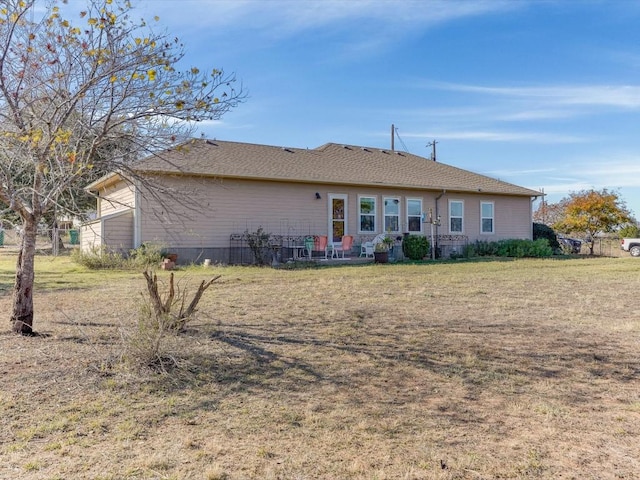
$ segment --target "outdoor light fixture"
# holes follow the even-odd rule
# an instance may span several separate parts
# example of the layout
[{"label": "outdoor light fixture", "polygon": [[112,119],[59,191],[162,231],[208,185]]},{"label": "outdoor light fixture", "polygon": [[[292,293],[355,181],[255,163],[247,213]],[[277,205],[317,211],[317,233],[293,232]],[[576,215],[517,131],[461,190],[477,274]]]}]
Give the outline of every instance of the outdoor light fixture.
[{"label": "outdoor light fixture", "polygon": [[441,226],[441,215],[438,214],[434,219],[432,208],[429,208],[428,215],[426,223],[430,224],[431,249],[431,256],[434,261],[435,259],[435,250],[434,245],[435,247],[434,229],[434,225],[437,227]]},{"label": "outdoor light fixture", "polygon": [[315,194],[315,198],[317,199],[321,199],[321,196],[319,192],[316,192]]}]

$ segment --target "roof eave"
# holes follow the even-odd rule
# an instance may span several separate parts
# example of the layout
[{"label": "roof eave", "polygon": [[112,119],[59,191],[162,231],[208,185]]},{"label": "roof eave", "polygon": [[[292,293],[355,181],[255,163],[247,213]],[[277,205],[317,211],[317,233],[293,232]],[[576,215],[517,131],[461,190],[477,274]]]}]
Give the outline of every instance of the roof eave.
[{"label": "roof eave", "polygon": [[182,172],[178,171],[169,172],[165,170],[143,170],[144,174],[159,175],[169,175],[206,178],[212,178],[256,181],[279,182],[298,184],[333,185],[363,187],[394,188],[435,191],[444,191],[455,193],[467,193],[493,195],[527,197],[529,198],[542,196],[540,192],[526,189],[522,192],[510,192],[486,190],[478,190],[455,187],[432,185],[401,184],[397,183],[370,182],[362,183],[335,181],[326,181],[315,179],[295,179],[278,177],[274,177],[233,175],[220,175],[205,173]]},{"label": "roof eave", "polygon": [[105,175],[85,186],[83,190],[94,192],[113,184],[123,177],[117,172],[112,172]]}]

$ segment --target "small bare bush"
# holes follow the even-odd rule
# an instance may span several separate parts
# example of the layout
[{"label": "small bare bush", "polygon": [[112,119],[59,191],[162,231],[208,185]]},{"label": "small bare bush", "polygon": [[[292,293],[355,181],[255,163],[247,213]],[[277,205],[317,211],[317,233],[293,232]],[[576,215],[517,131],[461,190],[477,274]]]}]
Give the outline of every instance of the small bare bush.
[{"label": "small bare bush", "polygon": [[171,346],[171,333],[163,319],[156,319],[148,303],[143,302],[138,310],[137,321],[133,327],[121,327],[121,336],[124,348],[122,357],[124,364],[135,369],[144,368],[151,368],[166,371],[167,365],[176,364],[176,360],[169,352],[174,350]]},{"label": "small bare bush", "polygon": [[159,292],[157,275],[149,271],[143,272],[147,283],[147,287],[150,302],[154,316],[159,322],[166,323],[169,329],[180,332],[197,311],[197,306],[204,292],[216,281],[220,278],[220,275],[216,276],[207,282],[203,280],[197,290],[190,302],[187,302],[187,290],[181,290],[174,285],[174,273],[170,273],[168,290],[164,296]]},{"label": "small bare bush", "polygon": [[125,349],[123,357],[125,363],[132,367],[141,368],[152,368],[166,371],[168,366],[176,365],[177,361],[170,353],[172,349],[170,344],[175,343],[177,334],[183,330],[188,322],[194,318],[198,304],[204,293],[213,283],[219,279],[219,275],[208,281],[202,281],[192,298],[188,300],[188,291],[175,285],[173,272],[169,277],[169,282],[165,292],[161,293],[158,279],[156,274],[146,270],[143,274],[146,280],[148,297],[143,295],[145,301],[141,304],[135,329],[123,330],[122,336]]}]

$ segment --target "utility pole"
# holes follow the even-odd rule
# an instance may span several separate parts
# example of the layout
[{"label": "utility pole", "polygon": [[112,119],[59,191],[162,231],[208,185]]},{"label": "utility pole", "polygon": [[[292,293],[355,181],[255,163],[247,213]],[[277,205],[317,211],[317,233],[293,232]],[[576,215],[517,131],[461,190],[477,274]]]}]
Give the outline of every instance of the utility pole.
[{"label": "utility pole", "polygon": [[391,126],[391,151],[394,151],[394,145],[395,131],[395,127],[393,123]]},{"label": "utility pole", "polygon": [[432,147],[432,151],[431,160],[435,162],[436,160],[436,144],[438,143],[434,138],[434,140],[426,145],[428,147]]}]

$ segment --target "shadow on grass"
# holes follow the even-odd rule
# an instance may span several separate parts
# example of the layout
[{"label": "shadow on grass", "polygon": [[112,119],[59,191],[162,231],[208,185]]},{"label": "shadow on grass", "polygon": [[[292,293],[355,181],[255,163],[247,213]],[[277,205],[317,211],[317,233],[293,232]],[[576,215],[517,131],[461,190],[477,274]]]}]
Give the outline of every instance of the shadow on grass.
[{"label": "shadow on grass", "polygon": [[121,324],[111,323],[107,323],[87,321],[82,321],[60,320],[52,320],[51,323],[55,324],[75,326],[78,327],[107,327],[116,328],[121,327]]},{"label": "shadow on grass", "polygon": [[[640,366],[627,352],[620,352],[615,343],[605,344],[593,340],[588,336],[567,338],[564,331],[550,332],[546,342],[539,342],[528,328],[513,329],[500,324],[477,326],[472,330],[458,325],[430,325],[431,341],[423,347],[408,344],[403,334],[368,332],[364,321],[362,331],[349,338],[338,340],[317,336],[312,331],[293,335],[264,330],[255,333],[256,325],[248,326],[219,327],[208,336],[215,348],[207,348],[205,352],[185,352],[186,368],[180,367],[176,373],[156,378],[154,385],[162,391],[176,391],[207,385],[218,385],[217,400],[238,393],[270,394],[277,392],[308,394],[328,385],[361,400],[368,385],[389,382],[389,388],[404,388],[404,375],[427,380],[437,387],[459,385],[466,390],[464,399],[473,400],[488,392],[503,395],[529,394],[541,385],[558,384],[557,399],[578,404],[588,402],[592,396],[603,395],[612,386],[639,382]],[[514,348],[502,348],[513,344],[513,337],[528,339]],[[192,332],[193,337],[203,338],[203,332]],[[403,395],[413,395],[408,389]]]},{"label": "shadow on grass", "polygon": [[[368,331],[366,322],[360,322],[360,326],[351,336],[338,339],[321,338],[309,333],[298,335],[262,335],[239,331],[223,334],[227,338],[233,338],[236,346],[243,345],[249,351],[269,352],[270,360],[278,359],[272,350],[285,351],[292,345],[298,352],[316,348],[322,352],[321,357],[328,359],[340,357],[343,353],[357,368],[357,357],[367,358],[377,364],[400,370],[409,367],[426,370],[443,378],[458,377],[468,389],[499,388],[506,383],[525,389],[532,383],[552,378],[561,381],[587,381],[605,379],[625,383],[637,381],[640,377],[640,366],[636,357],[631,357],[613,340],[594,339],[589,333],[571,335],[561,329],[544,331],[545,341],[538,338],[541,333],[535,326],[513,327],[501,323],[470,326],[452,323],[424,326],[425,333],[429,333],[422,346],[409,344],[410,338],[402,332],[384,331]],[[315,377],[341,385],[354,383],[349,375],[342,376],[335,367],[332,372],[305,365],[304,369],[308,371],[315,369]],[[286,364],[300,369],[300,363],[289,360]]]}]

